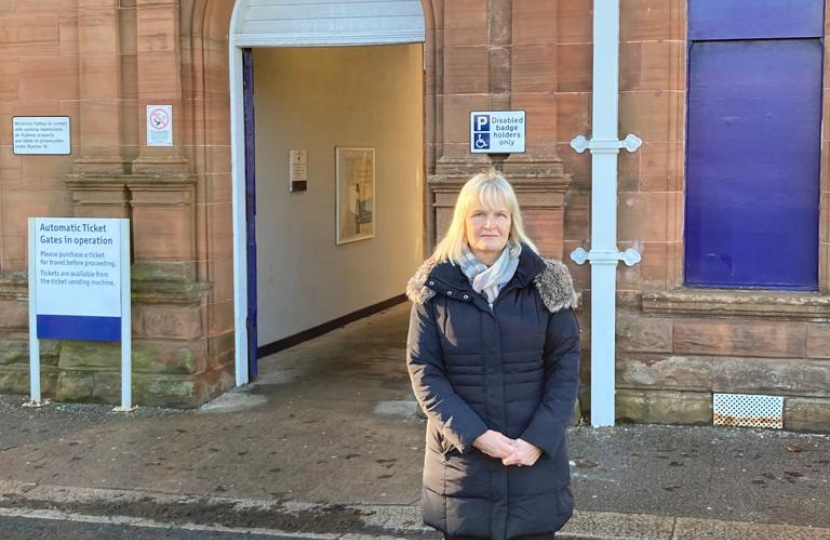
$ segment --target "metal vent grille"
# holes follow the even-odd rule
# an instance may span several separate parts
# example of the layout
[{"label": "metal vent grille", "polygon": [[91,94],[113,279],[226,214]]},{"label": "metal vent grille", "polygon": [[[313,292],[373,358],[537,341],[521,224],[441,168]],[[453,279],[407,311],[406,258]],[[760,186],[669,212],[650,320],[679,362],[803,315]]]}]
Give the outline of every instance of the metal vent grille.
[{"label": "metal vent grille", "polygon": [[733,394],[719,394],[715,393],[713,401],[714,425],[783,429],[783,397]]}]

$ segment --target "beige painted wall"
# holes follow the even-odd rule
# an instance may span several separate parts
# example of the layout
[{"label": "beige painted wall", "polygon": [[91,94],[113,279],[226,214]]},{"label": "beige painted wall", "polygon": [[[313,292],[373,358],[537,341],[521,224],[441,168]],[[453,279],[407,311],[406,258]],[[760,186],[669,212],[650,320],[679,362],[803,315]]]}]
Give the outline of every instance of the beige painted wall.
[{"label": "beige painted wall", "polygon": [[[259,49],[254,52],[257,162],[257,261],[259,345],[264,345],[403,293],[407,280],[423,256],[423,56],[421,44],[396,46],[287,49]],[[335,242],[335,146],[374,146],[376,169],[375,238],[338,246]],[[288,190],[289,149],[305,149],[308,153],[308,192],[291,194]]]}]

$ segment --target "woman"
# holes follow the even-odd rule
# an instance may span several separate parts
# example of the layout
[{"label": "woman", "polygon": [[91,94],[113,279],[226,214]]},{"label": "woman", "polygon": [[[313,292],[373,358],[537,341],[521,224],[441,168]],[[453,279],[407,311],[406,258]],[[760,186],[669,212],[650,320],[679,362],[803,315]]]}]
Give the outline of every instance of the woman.
[{"label": "woman", "polygon": [[542,259],[523,229],[519,206],[511,185],[498,173],[493,171],[473,176],[461,190],[447,234],[408,284],[407,295],[413,303],[407,347],[407,363],[416,397],[428,418],[423,486],[423,513],[425,523],[444,532],[446,539],[488,538],[495,540],[549,538],[569,520],[573,509],[565,431],[571,420],[578,387],[579,329],[573,310],[577,302],[571,278],[563,263]]}]

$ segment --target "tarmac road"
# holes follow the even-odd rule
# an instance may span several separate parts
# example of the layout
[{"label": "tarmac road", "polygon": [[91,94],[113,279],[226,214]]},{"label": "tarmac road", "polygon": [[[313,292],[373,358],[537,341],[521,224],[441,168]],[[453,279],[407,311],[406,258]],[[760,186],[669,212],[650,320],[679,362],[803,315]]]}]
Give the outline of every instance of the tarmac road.
[{"label": "tarmac road", "polygon": [[179,528],[166,528],[166,529],[55,520],[12,517],[0,517],[0,539],[9,540],[173,540],[308,540],[302,537],[261,535],[238,532],[196,531]]}]

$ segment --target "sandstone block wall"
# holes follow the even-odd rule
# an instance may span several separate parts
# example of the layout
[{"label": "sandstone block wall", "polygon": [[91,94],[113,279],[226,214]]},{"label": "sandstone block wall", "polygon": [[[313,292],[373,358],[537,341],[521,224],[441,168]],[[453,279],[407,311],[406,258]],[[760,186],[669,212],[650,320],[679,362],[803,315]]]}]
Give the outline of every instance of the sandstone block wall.
[{"label": "sandstone block wall", "polygon": [[[644,256],[641,265],[619,268],[617,343],[618,418],[629,421],[667,423],[712,423],[712,393],[740,393],[785,396],[784,427],[830,431],[830,368],[822,341],[830,315],[827,306],[828,279],[828,153],[826,121],[822,144],[819,293],[794,293],[700,290],[683,288],[683,234],[687,48],[686,33],[686,0],[622,0],[621,7],[620,136],[633,132],[645,141],[640,152],[620,155],[619,198],[619,249],[635,248]],[[588,283],[584,272],[578,282]]]},{"label": "sandstone block wall", "polygon": [[[131,0],[0,1],[0,389],[26,392],[26,216],[59,215],[129,217],[133,220],[136,350],[141,391],[153,403],[193,406],[232,384],[233,340],[228,46],[227,35],[233,2],[221,0]],[[642,254],[641,264],[618,269],[618,407],[620,419],[642,422],[709,423],[712,392],[766,393],[786,396],[786,426],[795,429],[830,430],[829,330],[830,190],[830,137],[823,121],[819,293],[803,294],[689,290],[683,288],[683,226],[686,102],[686,0],[621,0],[620,136],[633,133],[645,141],[638,153],[619,156],[619,249],[634,248]],[[425,47],[427,208],[427,240],[438,238],[462,181],[492,163],[467,151],[470,110],[521,108],[528,113],[528,152],[499,164],[515,183],[527,212],[528,227],[546,254],[563,258],[572,271],[584,299],[579,314],[584,341],[582,412],[588,414],[587,386],[590,376],[590,269],[572,264],[567,255],[577,247],[590,247],[591,157],[574,153],[568,145],[576,135],[590,135],[592,84],[592,2],[585,0],[424,0],[427,34]],[[43,345],[44,389],[67,399],[113,400],[113,358],[107,346],[48,343]],[[73,156],[37,158],[14,156],[11,151],[11,116],[69,114],[73,126]],[[174,148],[148,148],[143,144],[144,106],[153,103],[173,103],[177,116]]]},{"label": "sandstone block wall", "polygon": [[[820,293],[812,294],[718,292],[714,304],[708,291],[683,288],[683,253],[687,46],[685,0],[622,0],[620,43],[620,137],[633,132],[645,142],[639,152],[620,154],[618,185],[618,249],[634,248],[642,254],[642,263],[631,268],[621,265],[618,271],[617,379],[618,418],[622,421],[672,423],[711,423],[713,392],[770,394],[785,396],[785,426],[795,429],[830,430],[827,418],[830,405],[827,361],[819,343],[830,313],[823,308],[828,288],[827,168],[822,167],[821,268]],[[436,61],[445,78],[436,84],[437,144],[435,173],[430,180],[434,210],[433,238],[438,238],[446,225],[457,187],[471,172],[489,164],[466,154],[466,117],[475,108],[518,108],[528,110],[528,155],[509,157],[502,168],[517,185],[523,205],[530,206],[528,225],[546,254],[564,258],[582,291],[583,304],[578,315],[583,329],[583,389],[580,400],[584,416],[590,415],[590,267],[573,265],[567,255],[578,247],[590,248],[591,186],[590,156],[573,153],[568,143],[579,134],[590,136],[592,84],[592,2],[526,1],[507,8],[498,2],[458,2],[444,8],[444,26],[453,31],[436,50]],[[549,211],[543,215],[532,208],[541,199],[523,196],[528,183],[539,185],[547,196],[562,189],[562,221],[556,220],[557,201],[548,202]],[[823,165],[828,165],[827,132],[823,136]],[[682,297],[682,301],[653,300],[671,294]]]},{"label": "sandstone block wall", "polygon": [[[31,216],[124,217],[132,219],[134,396],[141,405],[192,407],[232,385],[233,357],[227,51],[227,25],[219,31],[202,26],[211,11],[207,2],[163,0],[23,1],[0,2],[0,354],[0,391],[28,393],[26,219]],[[120,362],[117,343],[47,342],[42,343],[43,392],[60,400],[120,402]],[[15,156],[12,151],[11,116],[69,115],[73,148],[70,156]],[[146,147],[144,110],[149,103],[174,105],[174,146],[168,149]]]}]

